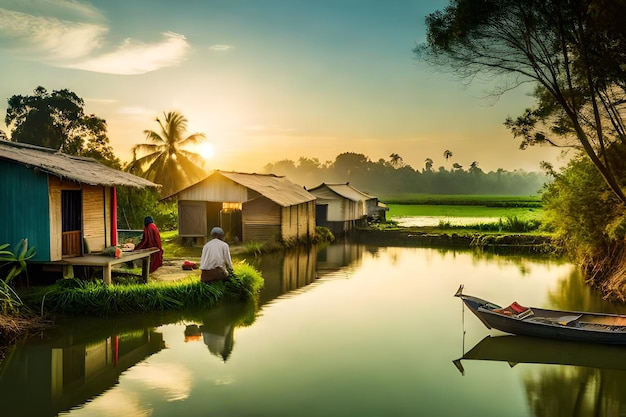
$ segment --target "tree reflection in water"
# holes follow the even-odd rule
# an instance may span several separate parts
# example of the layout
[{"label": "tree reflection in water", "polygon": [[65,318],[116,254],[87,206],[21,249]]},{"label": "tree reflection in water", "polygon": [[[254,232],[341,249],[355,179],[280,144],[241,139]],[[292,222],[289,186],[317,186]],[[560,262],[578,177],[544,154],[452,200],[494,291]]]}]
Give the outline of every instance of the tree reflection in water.
[{"label": "tree reflection in water", "polygon": [[626,411],[626,391],[622,390],[626,382],[626,371],[579,367],[552,367],[543,369],[535,376],[526,376],[524,383],[529,405],[536,417],[583,416],[622,416]]}]

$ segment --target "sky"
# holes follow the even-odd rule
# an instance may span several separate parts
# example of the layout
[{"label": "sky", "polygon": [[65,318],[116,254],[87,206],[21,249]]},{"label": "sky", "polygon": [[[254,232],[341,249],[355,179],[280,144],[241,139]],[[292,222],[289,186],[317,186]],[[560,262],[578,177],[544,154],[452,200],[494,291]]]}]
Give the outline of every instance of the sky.
[{"label": "sky", "polygon": [[[557,150],[541,147],[520,151],[517,142],[503,124],[508,115],[516,117],[534,102],[526,85],[493,100],[489,82],[478,80],[467,87],[447,73],[419,61],[411,50],[425,40],[424,17],[449,3],[443,0],[186,0],[0,0],[1,130],[10,133],[3,123],[8,99],[14,95],[31,95],[37,86],[52,90],[69,89],[85,100],[85,112],[106,119],[111,146],[122,161],[129,162],[133,145],[147,143],[144,130],[159,130],[155,118],[176,110],[188,118],[188,133],[205,133],[207,146],[193,150],[205,155],[208,168],[246,172],[262,172],[264,165],[286,159],[316,158],[323,164],[346,152],[362,153],[373,161],[390,160],[391,153],[399,154],[404,163],[421,170],[427,157],[433,160],[435,168],[455,162],[467,169],[473,161],[485,172],[499,169],[537,171],[542,160],[559,166],[564,163]],[[443,155],[447,149],[454,155],[447,162]]]}]

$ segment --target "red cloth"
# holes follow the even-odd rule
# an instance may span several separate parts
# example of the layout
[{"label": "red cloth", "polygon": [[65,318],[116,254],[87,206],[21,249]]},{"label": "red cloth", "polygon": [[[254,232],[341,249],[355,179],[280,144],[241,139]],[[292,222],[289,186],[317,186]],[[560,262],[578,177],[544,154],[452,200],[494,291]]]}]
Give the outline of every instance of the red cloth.
[{"label": "red cloth", "polygon": [[162,266],[162,255],[163,253],[161,240],[159,231],[154,223],[150,223],[144,228],[143,237],[141,241],[135,248],[135,250],[153,248],[158,248],[160,251],[151,254],[150,261],[150,271],[148,272],[153,272],[161,266]]}]

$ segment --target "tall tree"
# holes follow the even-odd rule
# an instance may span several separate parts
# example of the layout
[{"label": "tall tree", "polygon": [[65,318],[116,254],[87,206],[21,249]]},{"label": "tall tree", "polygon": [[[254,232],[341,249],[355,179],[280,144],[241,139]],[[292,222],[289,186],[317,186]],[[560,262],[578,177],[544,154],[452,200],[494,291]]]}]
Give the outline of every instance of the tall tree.
[{"label": "tall tree", "polygon": [[626,88],[626,33],[623,17],[626,13],[626,0],[481,0],[452,0],[444,10],[435,12],[427,17],[427,42],[415,48],[415,53],[426,61],[448,68],[468,82],[481,75],[500,78],[501,83],[494,93],[500,94],[525,82],[533,82],[536,87],[536,105],[517,119],[509,119],[506,123],[516,137],[521,138],[521,148],[542,143],[576,147],[588,156],[612,192],[626,205],[626,196],[622,188],[623,184],[607,151],[612,144],[625,142]]},{"label": "tall tree", "polygon": [[400,155],[396,153],[392,153],[389,157],[390,157],[390,164],[395,168],[399,168],[397,167],[402,166],[403,160],[403,159]]},{"label": "tall tree", "polygon": [[452,158],[453,154],[450,150],[445,150],[443,154],[444,157],[446,161],[448,161]]},{"label": "tall tree", "polygon": [[106,121],[92,114],[84,114],[84,100],[74,93],[66,89],[49,92],[43,87],[39,86],[34,90],[34,94],[30,96],[15,95],[8,99],[8,106],[5,121],[11,132],[11,140],[59,150],[67,154],[92,157],[112,166],[119,167],[119,161],[114,154],[108,140]]},{"label": "tall tree", "polygon": [[364,175],[367,171],[371,162],[369,158],[363,154],[351,152],[345,152],[337,156],[333,164],[333,168],[340,181],[350,181],[360,175]]},{"label": "tall tree", "polygon": [[[183,115],[177,112],[164,113],[163,121],[157,117],[156,121],[160,128],[159,132],[151,130],[144,130],[147,140],[153,143],[136,145],[132,148],[133,158],[128,168],[147,179],[158,184],[162,184],[161,195],[168,196],[204,178],[207,172],[201,167],[203,158],[198,154],[184,149],[185,146],[200,143],[206,136],[202,133],[194,133],[186,136],[187,126],[188,121]],[[144,156],[138,157],[139,153]]]},{"label": "tall tree", "polygon": [[425,171],[428,172],[432,172],[433,170],[433,164],[434,164],[432,159],[430,158],[426,158],[424,162],[425,162]]}]

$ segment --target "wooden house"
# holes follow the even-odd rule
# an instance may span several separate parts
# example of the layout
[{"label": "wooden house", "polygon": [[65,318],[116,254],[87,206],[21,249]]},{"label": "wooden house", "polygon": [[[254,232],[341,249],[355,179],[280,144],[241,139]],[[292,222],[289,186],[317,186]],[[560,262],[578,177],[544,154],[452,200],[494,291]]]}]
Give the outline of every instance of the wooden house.
[{"label": "wooden house", "polygon": [[117,244],[116,209],[116,186],[153,187],[157,185],[140,177],[108,167],[91,158],[72,156],[50,149],[31,145],[0,140],[0,205],[2,212],[0,219],[0,244],[8,243],[14,245],[26,237],[29,247],[35,247],[36,253],[32,261],[50,262],[59,261],[66,257],[81,256],[87,247],[96,252]]},{"label": "wooden house", "polygon": [[307,190],[317,198],[316,203],[316,217],[317,225],[329,228],[335,234],[344,234],[357,227],[366,225],[367,221],[373,219],[384,219],[386,206],[378,202],[378,198],[362,192],[352,186],[348,183],[332,184],[323,183],[315,188]]},{"label": "wooden house", "polygon": [[202,244],[207,241],[212,227],[219,226],[223,228],[229,241],[256,242],[307,240],[313,238],[315,231],[315,198],[302,187],[290,182],[287,178],[280,176],[221,171],[217,170],[206,178],[168,197],[176,197],[178,201],[179,236],[192,240],[196,244]]}]

